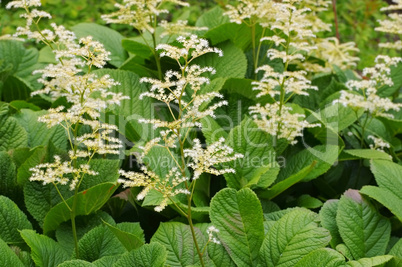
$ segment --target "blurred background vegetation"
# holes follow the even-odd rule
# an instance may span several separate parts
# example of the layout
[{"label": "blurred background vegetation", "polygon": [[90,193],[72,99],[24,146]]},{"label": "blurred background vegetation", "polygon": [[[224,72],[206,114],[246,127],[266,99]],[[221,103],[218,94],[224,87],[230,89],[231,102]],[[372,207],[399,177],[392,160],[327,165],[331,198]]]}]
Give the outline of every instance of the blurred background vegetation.
[{"label": "blurred background vegetation", "polygon": [[[359,70],[372,65],[375,57],[379,54],[388,54],[391,52],[382,50],[378,47],[378,43],[384,41],[389,37],[383,33],[379,33],[374,30],[378,25],[378,20],[387,18],[385,12],[380,12],[380,8],[392,2],[391,0],[335,0],[337,12],[339,33],[341,42],[347,42],[354,41],[360,50],[359,56],[361,60],[358,66]],[[42,0],[42,4],[54,17],[56,23],[66,26],[68,28],[80,22],[92,22],[104,25],[106,24],[101,18],[102,14],[110,13],[116,10],[114,6],[115,0],[77,0],[73,1],[63,0]],[[175,18],[166,18],[169,19],[185,19],[189,20],[189,24],[194,24],[198,17],[206,10],[217,4],[223,7],[229,2],[237,2],[230,0],[206,0],[202,1],[190,0],[191,8],[183,9],[181,13],[174,13]],[[8,34],[12,34],[17,26],[21,26],[24,21],[19,18],[20,12],[6,10],[5,5],[11,0],[3,0],[1,4],[0,15],[0,31],[1,35]],[[132,29],[123,25],[110,25],[110,27],[118,31],[127,37],[135,35]],[[331,6],[328,11],[322,14],[322,19],[326,22],[334,25],[334,14]],[[327,36],[335,36],[335,26],[332,32],[325,35]]]}]

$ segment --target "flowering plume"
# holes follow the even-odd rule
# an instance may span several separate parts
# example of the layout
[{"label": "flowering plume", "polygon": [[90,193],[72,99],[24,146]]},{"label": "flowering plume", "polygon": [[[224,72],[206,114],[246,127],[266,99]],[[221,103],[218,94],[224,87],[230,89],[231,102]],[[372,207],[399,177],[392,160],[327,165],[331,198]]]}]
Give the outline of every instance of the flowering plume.
[{"label": "flowering plume", "polygon": [[[219,101],[207,107],[203,105],[216,97],[223,98],[221,94],[214,92],[202,93],[203,86],[210,82],[209,78],[205,77],[205,73],[216,73],[212,67],[202,67],[192,63],[194,59],[208,53],[216,53],[220,56],[224,55],[220,49],[209,47],[208,41],[195,35],[187,36],[181,36],[177,38],[180,47],[165,44],[157,45],[157,50],[162,50],[161,55],[172,58],[177,62],[179,70],[170,70],[166,72],[163,80],[151,78],[142,78],[141,82],[150,83],[149,91],[141,94],[140,98],[149,97],[165,103],[172,116],[171,120],[149,119],[140,120],[140,122],[152,124],[156,128],[160,128],[160,137],[154,138],[141,147],[142,151],[138,157],[139,163],[144,163],[144,159],[151,149],[156,146],[164,148],[168,151],[176,165],[164,178],[147,169],[146,165],[142,165],[141,169],[144,173],[130,172],[121,172],[125,179],[118,180],[125,186],[131,187],[138,186],[144,186],[143,191],[136,197],[141,200],[152,188],[163,194],[164,199],[154,210],[159,211],[164,210],[169,200],[175,201],[171,198],[178,194],[183,193],[191,196],[192,188],[202,173],[208,173],[218,175],[235,171],[231,169],[217,169],[217,165],[242,157],[242,155],[234,153],[233,149],[225,145],[225,140],[223,138],[204,149],[199,139],[193,139],[193,148],[184,148],[190,130],[194,127],[201,127],[199,120],[207,116],[214,117],[214,111],[223,105],[227,105],[227,101]],[[192,168],[193,174],[192,178],[187,178],[188,168]],[[178,152],[180,159],[175,159]]]},{"label": "flowering plume", "polygon": [[[392,1],[396,4],[394,5],[389,5],[391,6],[381,8],[381,11],[392,11],[390,12],[392,13],[388,14],[388,19],[384,20],[379,20],[379,22],[380,26],[374,29],[377,31],[394,34],[401,36],[402,32],[402,15],[398,12],[391,12],[394,11],[398,11],[402,10],[402,1],[400,0],[394,0]],[[398,40],[396,41],[383,43],[379,44],[380,47],[389,48],[391,49],[402,50],[402,40]]]},{"label": "flowering plume", "polygon": [[[107,75],[99,78],[90,71],[95,67],[102,68],[109,59],[110,52],[106,51],[103,45],[89,36],[78,40],[73,32],[67,30],[62,26],[51,23],[51,29],[40,30],[38,23],[41,18],[51,18],[49,13],[30,8],[40,6],[40,1],[31,1],[26,0],[10,2],[7,7],[23,8],[27,13],[20,15],[27,20],[26,27],[17,29],[16,36],[24,35],[31,39],[47,44],[52,50],[58,63],[48,65],[43,69],[33,72],[43,74],[39,80],[45,87],[32,93],[32,95],[48,94],[51,98],[56,99],[64,96],[69,103],[68,107],[60,106],[49,110],[47,114],[41,116],[38,120],[44,123],[49,127],[60,125],[65,128],[70,142],[71,150],[69,154],[70,160],[62,162],[60,156],[55,156],[55,163],[41,164],[32,169],[31,181],[41,181],[45,184],[50,183],[63,185],[68,183],[67,176],[72,176],[70,187],[71,191],[79,184],[85,174],[93,175],[96,173],[89,169],[89,162],[95,154],[118,154],[122,145],[120,140],[109,135],[118,130],[116,126],[105,123],[99,121],[102,111],[111,105],[118,104],[123,100],[129,98],[119,93],[110,92],[110,88],[118,84]],[[86,133],[78,136],[77,125],[86,125],[90,130]],[[88,164],[83,164],[78,168],[76,163],[79,158],[87,158]],[[30,31],[34,24],[37,31]]]}]

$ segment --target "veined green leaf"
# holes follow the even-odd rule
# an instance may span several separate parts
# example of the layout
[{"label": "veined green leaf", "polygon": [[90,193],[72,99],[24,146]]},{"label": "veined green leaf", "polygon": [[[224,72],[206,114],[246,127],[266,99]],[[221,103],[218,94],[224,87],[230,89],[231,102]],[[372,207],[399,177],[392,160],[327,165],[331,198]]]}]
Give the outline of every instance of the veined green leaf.
[{"label": "veined green leaf", "polygon": [[127,222],[118,224],[115,226],[109,224],[105,222],[104,223],[118,239],[127,250],[130,251],[137,248],[141,247],[145,242],[144,235],[143,231],[140,226],[139,223],[131,223]]},{"label": "veined green leaf", "polygon": [[18,207],[13,201],[8,198],[4,196],[0,196],[0,239],[10,244],[17,243],[24,243],[18,231],[25,229],[32,229],[32,226],[26,216]]},{"label": "veined green leaf", "polygon": [[155,242],[156,243],[147,244],[122,256],[112,267],[124,267],[128,266],[135,267],[161,267],[165,266],[166,259],[167,257],[167,253],[165,247],[159,243]]},{"label": "veined green leaf", "polygon": [[392,260],[386,264],[386,267],[395,267],[402,266],[402,239],[399,239],[399,240],[392,248],[389,252],[388,254],[394,256]]},{"label": "veined green leaf", "polygon": [[241,189],[239,192],[234,189],[227,188],[220,191],[212,198],[210,216],[212,224],[221,231],[218,234],[223,246],[229,247],[230,251],[230,256],[235,263],[239,266],[256,266],[258,262],[258,252],[261,246],[264,237],[263,214],[260,201],[252,190],[248,188]]},{"label": "veined green leaf", "polygon": [[[76,215],[88,215],[100,209],[107,201],[117,188],[117,186],[113,183],[103,183],[78,193],[77,198]],[[51,209],[46,216],[44,220],[43,229],[45,233],[58,229],[57,228],[61,223],[70,219],[70,211],[64,202],[61,202]],[[72,207],[74,197],[70,197],[69,199],[66,199],[66,203],[71,207]]]},{"label": "veined green leaf", "polygon": [[101,225],[94,228],[87,233],[80,239],[78,244],[79,248],[79,259],[85,260],[91,262],[106,256],[116,255],[125,253],[127,251],[124,247],[110,230],[105,225]]},{"label": "veined green leaf", "polygon": [[347,266],[356,267],[367,267],[380,266],[385,263],[391,260],[392,258],[392,256],[388,255],[380,255],[382,256],[377,256],[370,258],[364,258],[360,259],[357,261],[351,261],[347,262]]},{"label": "veined green leaf", "polygon": [[[191,233],[190,226],[181,223],[175,222],[170,222],[166,223],[161,223],[158,229],[151,239],[151,244],[155,242],[162,244],[166,248],[167,254],[166,265],[173,266],[181,266],[196,265],[200,262]],[[206,242],[205,238],[198,228],[195,228],[195,233],[199,248],[203,248],[205,246]]]},{"label": "veined green leaf", "polygon": [[0,238],[0,248],[1,262],[1,266],[7,267],[5,266],[20,267],[24,267],[24,264],[23,264],[15,253],[15,252],[11,250],[5,242]]},{"label": "veined green leaf", "polygon": [[327,248],[321,248],[315,250],[311,252],[305,256],[299,261],[297,263],[294,267],[304,267],[319,266],[323,266],[324,263],[326,267],[346,267],[345,263],[345,259],[342,254],[334,250]]},{"label": "veined green leaf", "polygon": [[344,150],[342,151],[350,155],[354,156],[358,158],[369,159],[376,159],[391,160],[392,158],[390,155],[382,151],[375,150],[369,149],[347,149],[349,150]]},{"label": "veined green leaf", "polygon": [[16,119],[11,117],[4,116],[0,116],[0,151],[6,151],[17,148],[22,147],[26,147],[28,143],[28,138],[27,133],[23,127],[19,125]]},{"label": "veined green leaf", "polygon": [[322,226],[328,230],[329,230],[332,238],[330,242],[331,247],[334,248],[339,244],[343,242],[339,233],[338,227],[336,223],[336,216],[338,208],[338,204],[339,200],[335,200],[333,199],[325,202],[319,213],[321,221]]},{"label": "veined green leaf", "polygon": [[0,195],[5,195],[11,197],[18,197],[14,195],[19,193],[16,172],[16,167],[9,154],[3,151],[0,151]]},{"label": "veined green leaf", "polygon": [[339,202],[336,220],[340,234],[345,244],[349,249],[354,259],[358,260],[362,258],[384,255],[390,236],[391,226],[389,221],[378,213],[372,205],[360,195],[358,191],[350,189],[342,196]]},{"label": "veined green leaf", "polygon": [[66,261],[59,265],[57,266],[60,267],[94,267],[97,266],[87,261],[82,261],[84,260],[75,259],[77,260]]},{"label": "veined green leaf", "polygon": [[37,234],[34,230],[23,230],[20,232],[22,237],[31,249],[31,256],[37,266],[41,267],[56,266],[61,263],[65,261],[70,259],[70,257],[62,248],[57,242],[50,238],[44,235]]},{"label": "veined green leaf", "polygon": [[298,208],[283,216],[269,230],[260,249],[260,257],[262,266],[276,267],[293,266],[300,260],[309,253],[317,249],[325,247],[331,239],[330,234],[326,229],[318,226],[318,215],[306,209]]}]

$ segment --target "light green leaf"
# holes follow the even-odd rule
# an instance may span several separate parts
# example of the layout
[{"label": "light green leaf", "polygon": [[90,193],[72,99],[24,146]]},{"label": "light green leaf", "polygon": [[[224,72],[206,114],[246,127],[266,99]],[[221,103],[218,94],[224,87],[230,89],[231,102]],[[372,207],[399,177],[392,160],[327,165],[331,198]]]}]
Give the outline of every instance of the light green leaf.
[{"label": "light green leaf", "polygon": [[4,116],[0,116],[0,151],[6,151],[17,148],[22,147],[26,147],[28,143],[27,133],[23,127],[19,125],[16,119],[11,117]]},{"label": "light green leaf", "polygon": [[402,183],[401,179],[402,175],[402,166],[399,165],[390,161],[380,160],[371,160],[371,170],[375,177],[377,183],[379,187],[370,186],[366,186],[362,188],[361,193],[365,194],[378,201],[390,210],[402,222]]},{"label": "light green leaf", "polygon": [[285,215],[270,228],[266,237],[265,238],[260,250],[260,257],[262,266],[294,266],[300,259],[316,249],[325,247],[330,242],[330,233],[325,229],[318,226],[318,215],[308,210],[300,208],[298,208]]},{"label": "light green leaf", "polygon": [[151,57],[152,56],[152,52],[151,48],[144,44],[136,41],[137,38],[138,40],[138,37],[133,37],[135,38],[123,39],[122,41],[122,45],[124,49],[131,53],[135,54],[135,55],[146,59]]},{"label": "light green leaf", "polygon": [[218,235],[223,245],[229,247],[232,260],[239,266],[256,266],[258,261],[258,253],[264,237],[263,214],[260,201],[252,190],[248,188],[241,189],[239,192],[234,189],[227,188],[220,191],[212,198],[210,216],[212,224],[220,231]]},{"label": "light green leaf", "polygon": [[[118,187],[113,183],[103,183],[78,193],[77,198],[76,215],[88,215],[100,209],[104,205]],[[45,233],[56,230],[60,223],[70,220],[70,212],[65,203],[61,202],[51,209],[47,214],[44,220],[43,229]],[[66,199],[67,204],[72,207],[74,197],[70,197],[69,199]]]},{"label": "light green leaf", "polygon": [[29,86],[30,86],[27,82],[20,78],[15,76],[9,76],[5,82],[4,81],[3,90],[3,97],[4,101],[11,102],[15,100],[25,100],[29,98],[31,90]]},{"label": "light green leaf", "polygon": [[10,244],[19,243],[24,243],[18,231],[25,229],[32,229],[32,226],[26,216],[18,207],[13,201],[8,198],[4,196],[0,196],[0,239]]},{"label": "light green leaf", "polygon": [[[181,266],[196,265],[200,263],[199,257],[197,253],[190,229],[190,226],[181,223],[175,222],[170,222],[166,223],[161,223],[158,229],[151,239],[151,244],[157,242],[163,245],[167,249],[167,254],[166,265],[175,266]],[[203,248],[205,246],[206,242],[205,238],[198,228],[195,228],[195,233],[199,248]]]},{"label": "light green leaf", "polygon": [[165,247],[159,243],[155,242],[156,243],[147,244],[122,256],[121,259],[114,264],[113,267],[125,267],[129,266],[134,267],[161,267],[165,266],[166,256],[167,258],[167,253]]},{"label": "light green leaf", "polygon": [[304,194],[299,197],[298,198],[296,201],[298,207],[302,207],[310,209],[315,209],[320,207],[323,205],[322,201],[317,198],[311,196],[307,194]]},{"label": "light green leaf", "polygon": [[361,196],[357,190],[348,189],[341,198],[338,205],[338,209],[336,219],[340,234],[345,244],[349,249],[351,253],[356,260],[366,257],[372,257],[384,254],[390,237],[391,227],[390,222],[384,217],[380,215],[370,203]]},{"label": "light green leaf", "polygon": [[364,258],[360,259],[357,261],[351,261],[347,262],[347,266],[356,267],[366,267],[379,266],[391,260],[392,258],[392,256],[388,255],[380,255],[382,256],[377,256],[370,258]]},{"label": "light green leaf", "polygon": [[118,239],[127,250],[130,251],[137,248],[141,247],[145,242],[144,234],[139,223],[132,223],[126,222],[118,224],[115,226],[109,224],[105,222],[104,221],[105,224]]},{"label": "light green leaf", "polygon": [[0,248],[1,262],[0,262],[2,267],[24,267],[24,264],[23,264],[15,253],[15,252],[11,250],[5,242],[0,238]]},{"label": "light green leaf", "polygon": [[344,150],[342,151],[357,158],[370,159],[378,159],[389,160],[389,162],[392,158],[390,155],[382,151],[375,150],[371,149],[347,149],[349,150]]},{"label": "light green leaf", "polygon": [[[258,128],[251,118],[245,118],[240,125],[231,130],[227,139],[226,144],[233,148],[236,153],[240,153],[244,155],[244,157],[221,165],[227,168],[233,168],[236,173],[228,173],[224,174],[228,186],[237,189],[257,184],[262,175],[272,169],[279,169],[275,160],[275,152],[272,145],[273,141],[270,135]],[[271,176],[271,183],[275,181],[276,176]]]},{"label": "light green leaf", "polygon": [[345,259],[342,254],[334,250],[327,248],[321,248],[315,250],[311,252],[305,256],[299,261],[297,263],[294,267],[303,267],[320,266],[324,266],[325,263],[325,267],[345,267]]},{"label": "light green leaf", "polygon": [[72,27],[72,29],[78,38],[82,38],[88,36],[92,36],[94,40],[101,42],[104,46],[107,51],[111,52],[110,59],[111,57],[110,63],[116,67],[120,67],[128,56],[121,44],[124,37],[116,31],[107,27],[98,24],[92,23],[81,23]]},{"label": "light green leaf", "polygon": [[62,248],[57,242],[50,238],[44,235],[38,235],[35,231],[31,230],[23,230],[20,232],[22,237],[31,249],[31,256],[37,266],[41,267],[45,267],[56,266],[61,263],[70,259],[69,255]]},{"label": "light green leaf", "polygon": [[201,15],[198,19],[196,23],[197,28],[198,27],[207,27],[210,29],[214,28],[226,23],[229,23],[229,17],[224,15],[223,14],[224,10],[218,6],[217,6],[209,10]]},{"label": "light green leaf", "polygon": [[25,54],[25,49],[23,45],[23,42],[19,41],[11,40],[6,40],[2,39],[4,40],[0,40],[0,57],[5,65],[8,65],[10,68],[10,73],[13,74],[19,70],[19,67],[22,61]]},{"label": "light green leaf", "polygon": [[118,171],[120,167],[120,160],[96,159],[92,159],[90,163],[91,170],[96,171],[99,175],[86,175],[83,180],[80,186],[80,190],[88,189],[99,184],[108,182],[112,183],[116,183],[119,176]]},{"label": "light green leaf", "polygon": [[219,138],[223,137],[226,139],[228,135],[226,131],[216,122],[216,120],[208,116],[201,119],[202,127],[202,132],[208,144],[211,144],[219,140]]},{"label": "light green leaf", "polygon": [[97,266],[87,261],[80,260],[76,259],[76,260],[67,261],[57,266],[60,267],[93,267]]},{"label": "light green leaf", "polygon": [[332,239],[331,238],[330,244],[332,248],[336,248],[336,246],[342,242],[341,236],[340,236],[337,224],[336,223],[336,217],[338,206],[338,204],[339,200],[336,200],[332,199],[325,202],[319,213],[321,221],[322,226],[328,230],[330,231]]},{"label": "light green leaf", "polygon": [[80,239],[78,244],[79,248],[79,259],[84,260],[91,262],[99,259],[105,256],[109,256],[121,254],[125,253],[127,251],[124,247],[111,231],[104,225],[100,225],[87,233]]},{"label": "light green leaf", "polygon": [[285,168],[282,168],[278,176],[278,182],[283,180],[288,177],[298,172],[307,166],[311,165],[315,161],[317,162],[312,171],[308,174],[306,176],[303,181],[309,181],[316,178],[321,175],[328,171],[328,170],[335,162],[340,152],[340,147],[333,145],[321,145],[313,147],[309,147],[291,156],[287,159]]},{"label": "light green leaf", "polygon": [[39,164],[43,163],[47,156],[47,149],[44,147],[36,147],[25,154],[29,157],[21,164],[21,165],[18,169],[17,176],[17,180],[20,185],[24,185],[27,182],[29,182],[29,178],[31,177],[32,173],[29,169],[34,167]]},{"label": "light green leaf", "polygon": [[47,113],[46,111],[40,111],[36,112],[28,109],[22,109],[19,114],[16,115],[16,118],[21,126],[23,126],[28,134],[28,146],[33,148],[37,146],[47,146],[50,140],[56,147],[62,150],[67,150],[67,140],[65,131],[63,127],[59,125],[49,129],[45,124],[38,121],[39,117]]},{"label": "light green leaf", "polygon": [[247,61],[245,56],[242,50],[230,42],[226,42],[215,46],[223,51],[223,57],[219,57],[219,55],[215,53],[210,53],[202,56],[194,60],[194,63],[203,66],[213,66],[216,70],[216,74],[212,77],[237,78],[244,78],[247,69]]},{"label": "light green leaf", "polygon": [[122,256],[123,255],[115,255],[113,256],[107,256],[103,257],[100,259],[93,262],[94,266],[99,267],[109,267],[114,265]]}]

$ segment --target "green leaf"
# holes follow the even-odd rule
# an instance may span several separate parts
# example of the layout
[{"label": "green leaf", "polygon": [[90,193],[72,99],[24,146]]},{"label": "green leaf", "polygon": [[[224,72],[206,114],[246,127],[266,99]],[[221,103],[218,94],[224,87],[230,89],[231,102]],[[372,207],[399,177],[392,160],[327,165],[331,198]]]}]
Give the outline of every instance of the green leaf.
[{"label": "green leaf", "polygon": [[292,175],[286,179],[274,185],[270,188],[260,193],[259,194],[260,197],[270,200],[277,196],[289,188],[293,185],[303,180],[308,174],[312,172],[316,164],[316,161],[313,161],[310,166],[308,166],[304,168],[295,174]]},{"label": "green leaf", "polygon": [[16,172],[16,167],[13,161],[9,155],[9,154],[3,151],[0,151],[0,195],[4,195],[12,197],[14,197],[17,192],[18,194],[18,188]]},{"label": "green leaf", "polygon": [[102,183],[106,183],[108,182],[112,183],[116,183],[119,176],[118,171],[120,167],[120,160],[96,159],[92,159],[90,163],[91,170],[96,171],[99,175],[87,175],[84,177],[80,186],[80,190],[88,189]]},{"label": "green leaf", "polygon": [[32,226],[26,216],[18,207],[13,201],[8,198],[4,196],[0,196],[0,238],[7,243],[11,244],[18,243],[24,243],[18,231],[25,229],[32,229]]},{"label": "green leaf", "polygon": [[124,62],[128,56],[121,44],[124,37],[116,31],[107,27],[98,24],[92,23],[81,23],[72,27],[72,29],[78,38],[82,38],[88,36],[92,36],[94,40],[101,42],[104,46],[107,51],[111,52],[110,59],[109,63],[116,67],[120,67]]},{"label": "green leaf", "polygon": [[390,155],[382,151],[375,150],[371,149],[347,149],[349,150],[344,150],[342,151],[348,154],[349,154],[358,158],[369,159],[378,159],[389,160],[389,162],[392,158]]},{"label": "green leaf", "polygon": [[402,173],[402,166],[399,165],[390,161],[380,160],[371,160],[371,170],[375,177],[377,183],[379,187],[370,186],[366,186],[362,188],[361,193],[367,195],[376,200],[386,207],[402,222],[402,183],[401,179]]},{"label": "green leaf", "polygon": [[[117,186],[113,183],[103,183],[78,193],[77,198],[76,213],[75,211],[76,216],[83,215],[88,215],[100,209],[107,201],[117,188]],[[68,208],[64,202],[61,202],[51,209],[47,214],[44,220],[43,229],[45,233],[56,230],[60,223],[70,220],[70,212]],[[70,197],[69,199],[66,199],[67,204],[72,208],[74,197]]]},{"label": "green leaf", "polygon": [[347,266],[356,267],[367,267],[378,266],[383,264],[391,260],[392,258],[392,256],[386,255],[380,255],[382,256],[377,256],[370,258],[364,258],[360,259],[357,261],[351,261],[347,262]]},{"label": "green leaf", "polygon": [[37,146],[47,146],[50,140],[55,146],[63,150],[67,149],[67,139],[65,131],[63,127],[59,125],[49,129],[45,124],[38,121],[39,116],[41,116],[47,113],[46,111],[41,111],[37,112],[27,109],[23,109],[16,117],[21,126],[23,126],[28,134],[28,146],[33,148]]},{"label": "green leaf", "polygon": [[165,247],[159,243],[155,242],[156,243],[147,244],[121,257],[119,261],[117,261],[112,267],[124,267],[128,266],[135,267],[161,267],[165,266],[165,262],[167,257],[167,253]]},{"label": "green leaf", "polygon": [[80,260],[76,259],[76,260],[67,261],[57,266],[60,267],[93,267],[97,266],[87,261]]},{"label": "green leaf", "polygon": [[402,239],[399,239],[399,240],[392,248],[389,252],[388,254],[394,256],[392,260],[391,261],[387,263],[386,267],[395,267],[402,266]]},{"label": "green leaf", "polygon": [[[192,236],[190,226],[181,223],[175,222],[169,222],[167,223],[161,223],[158,229],[151,239],[151,244],[156,242],[161,244],[167,249],[167,254],[166,265],[175,266],[181,266],[196,265],[200,263],[199,257],[196,250],[194,242]],[[206,242],[205,238],[198,228],[195,228],[195,233],[199,248],[203,248],[205,246]]]},{"label": "green leaf", "polygon": [[23,45],[23,42],[19,41],[11,40],[6,40],[2,39],[4,40],[0,40],[0,58],[2,59],[3,63],[4,64],[10,67],[10,73],[13,74],[17,72],[25,54],[25,49]]},{"label": "green leaf", "polygon": [[17,180],[20,185],[24,185],[27,182],[29,182],[29,179],[32,174],[30,170],[30,168],[32,168],[39,164],[43,163],[47,156],[47,152],[46,148],[42,147],[37,147],[31,150],[26,154],[28,157],[21,165],[18,169],[17,176]]},{"label": "green leaf", "polygon": [[312,171],[308,174],[306,176],[303,181],[309,181],[316,178],[321,175],[328,171],[331,166],[335,163],[340,152],[340,147],[333,145],[318,145],[320,146],[309,147],[291,156],[286,162],[286,167],[281,169],[277,181],[281,181],[305,168],[306,166],[310,166],[315,160],[317,162]]},{"label": "green leaf", "polygon": [[127,222],[118,224],[115,226],[113,226],[105,222],[104,221],[105,224],[118,239],[127,250],[130,251],[137,248],[141,247],[145,242],[144,235],[143,231],[140,226],[139,223],[131,223]]},{"label": "green leaf", "polygon": [[23,127],[19,125],[15,118],[4,116],[0,116],[0,151],[6,151],[17,148],[22,147],[26,147],[28,143],[27,133]]},{"label": "green leaf", "polygon": [[338,206],[338,204],[339,200],[336,200],[332,199],[325,202],[319,213],[321,221],[322,226],[328,230],[329,230],[332,238],[330,242],[331,247],[334,248],[339,244],[343,242],[339,233],[338,227],[336,223],[336,217]]},{"label": "green leaf", "polygon": [[15,76],[11,76],[4,82],[3,89],[3,99],[8,102],[10,102],[16,100],[25,100],[29,98],[31,90],[28,83],[20,78]]},{"label": "green leaf", "polygon": [[226,139],[228,135],[226,131],[216,122],[216,120],[208,116],[201,119],[202,127],[201,129],[204,136],[206,138],[207,144],[211,144],[219,140],[219,138],[223,137]]},{"label": "green leaf", "polygon": [[[121,105],[110,107],[109,110],[112,114],[107,115],[106,121],[116,124],[119,128],[119,131],[131,141],[145,140],[152,139],[153,130],[152,125],[140,123],[137,120],[142,118],[149,119],[154,117],[152,101],[147,96],[142,99],[139,98],[140,94],[148,91],[145,85],[139,82],[140,78],[139,76],[129,71],[106,69],[102,69],[94,72],[99,76],[108,75],[115,80],[119,81],[120,85],[114,86],[109,90],[117,93],[121,93],[126,96],[127,96],[131,99],[122,101]],[[122,115],[122,118],[117,117]]]},{"label": "green leaf", "polygon": [[79,259],[84,260],[91,262],[101,258],[105,256],[109,256],[121,254],[125,253],[126,251],[124,247],[110,230],[104,225],[100,225],[87,233],[80,239],[78,244],[79,248]]},{"label": "green leaf", "polygon": [[[234,169],[236,173],[228,173],[224,174],[228,186],[233,188],[238,189],[258,183],[262,175],[272,169],[280,170],[275,161],[275,152],[272,145],[273,141],[270,135],[258,128],[251,118],[246,118],[240,125],[231,130],[227,139],[226,144],[233,148],[236,153],[240,153],[244,155],[244,157],[228,163],[222,164],[225,167]],[[274,174],[269,181],[273,183],[276,177]]]},{"label": "green leaf", "polygon": [[100,259],[93,262],[93,264],[97,267],[109,267],[114,265],[122,256],[123,255],[115,255],[113,256],[107,256],[103,257]]},{"label": "green leaf", "polygon": [[322,201],[317,198],[311,196],[307,194],[304,194],[299,197],[298,198],[296,201],[298,207],[302,207],[310,209],[315,209],[320,207],[323,205]]},{"label": "green leaf", "polygon": [[294,267],[301,267],[322,266],[325,262],[325,267],[339,267],[337,266],[345,267],[345,259],[342,254],[334,250],[327,248],[321,248],[315,250],[311,252],[305,256],[299,261],[297,263]]},{"label": "green leaf", "polygon": [[318,226],[318,215],[306,209],[298,208],[285,215],[270,228],[265,238],[260,250],[260,254],[261,264],[264,266],[294,266],[300,259],[316,249],[325,247],[329,242],[331,237],[327,230]]},{"label": "green leaf", "polygon": [[138,37],[134,37],[134,38],[127,39],[123,39],[122,41],[122,45],[124,49],[131,53],[135,54],[137,56],[148,59],[149,58],[152,56],[152,50],[146,45],[135,40],[138,39]]},{"label": "green leaf", "polygon": [[361,196],[357,190],[348,189],[341,198],[338,205],[338,209],[336,219],[340,234],[346,246],[349,248],[353,258],[357,260],[366,257],[372,257],[384,254],[390,237],[391,227],[390,223],[387,219],[380,215],[370,203]]},{"label": "green leaf", "polygon": [[197,28],[198,27],[207,27],[210,29],[217,27],[223,24],[228,23],[230,22],[228,16],[223,15],[224,10],[218,6],[217,6],[209,10],[201,15],[198,19],[196,23]]},{"label": "green leaf", "polygon": [[232,260],[239,266],[256,266],[258,261],[258,252],[262,243],[264,235],[263,214],[260,201],[252,190],[248,188],[241,189],[239,192],[234,189],[227,188],[220,191],[212,198],[210,216],[212,224],[221,231],[218,234],[223,246],[229,247]]},{"label": "green leaf", "polygon": [[41,267],[56,266],[61,263],[70,259],[69,255],[62,248],[57,242],[50,238],[44,235],[38,235],[35,231],[31,230],[23,230],[20,232],[22,237],[31,249],[31,256],[37,266]]},{"label": "green leaf", "polygon": [[215,53],[210,53],[202,56],[194,60],[194,63],[203,66],[212,66],[216,69],[216,74],[212,77],[237,78],[244,78],[247,68],[247,62],[246,57],[241,49],[229,42],[225,42],[216,46],[223,51],[223,57],[219,57],[219,55]]},{"label": "green leaf", "polygon": [[11,267],[24,267],[24,264],[23,264],[15,253],[15,252],[11,250],[5,242],[0,238],[0,248],[1,262],[1,266],[6,267],[10,266]]}]

